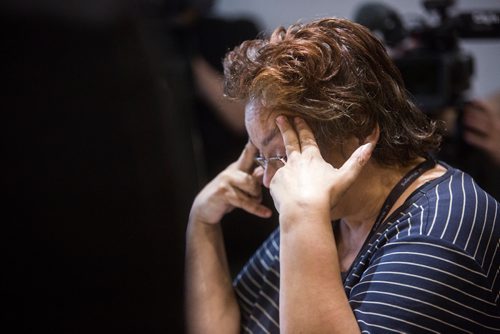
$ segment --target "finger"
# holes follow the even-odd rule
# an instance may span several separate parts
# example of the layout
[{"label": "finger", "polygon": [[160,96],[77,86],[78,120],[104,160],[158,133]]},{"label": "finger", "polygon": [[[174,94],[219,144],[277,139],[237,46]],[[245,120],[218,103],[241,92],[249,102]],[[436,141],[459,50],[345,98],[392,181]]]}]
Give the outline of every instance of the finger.
[{"label": "finger", "polygon": [[252,168],[254,164],[254,159],[258,152],[258,151],[254,144],[250,141],[248,141],[240,156],[236,162],[235,165],[236,168],[242,171],[249,172]]},{"label": "finger", "polygon": [[262,218],[267,218],[272,215],[272,211],[268,208],[260,203],[260,201],[253,198],[249,197],[245,194],[233,188],[231,192],[227,194],[228,201],[232,206],[240,208],[250,213]]},{"label": "finger", "polygon": [[486,112],[491,109],[488,105],[488,104],[480,100],[475,100],[470,102],[465,105],[465,111],[470,110],[475,112],[479,111],[480,112]]},{"label": "finger", "polygon": [[237,188],[242,191],[255,198],[261,198],[261,193],[262,191],[261,184],[258,179],[249,174],[242,171],[237,171],[232,174],[229,182],[232,186]]},{"label": "finger", "polygon": [[342,192],[346,190],[350,187],[370,158],[375,146],[375,142],[371,141],[357,148],[349,158],[343,165],[339,170],[339,172],[341,175],[342,184],[343,189],[338,189]]},{"label": "finger", "polygon": [[252,175],[257,181],[261,186],[263,183],[264,170],[262,166],[259,166],[255,168],[253,173],[252,174]]},{"label": "finger", "polygon": [[483,149],[488,149],[488,142],[483,135],[477,133],[472,131],[465,131],[464,134],[464,140],[469,144],[476,147]]},{"label": "finger", "polygon": [[287,157],[290,158],[292,154],[296,153],[300,153],[300,145],[296,130],[292,126],[286,116],[281,115],[276,118],[276,122],[282,136],[284,144]]},{"label": "finger", "polygon": [[319,148],[311,128],[309,126],[302,118],[296,117],[294,118],[295,126],[297,131],[301,149],[302,153],[309,151],[315,153],[319,153]]},{"label": "finger", "polygon": [[475,109],[471,110],[469,109],[465,111],[464,116],[464,124],[465,126],[473,129],[480,132],[487,133],[489,129],[490,124],[491,124],[487,116],[485,113],[479,110]]}]

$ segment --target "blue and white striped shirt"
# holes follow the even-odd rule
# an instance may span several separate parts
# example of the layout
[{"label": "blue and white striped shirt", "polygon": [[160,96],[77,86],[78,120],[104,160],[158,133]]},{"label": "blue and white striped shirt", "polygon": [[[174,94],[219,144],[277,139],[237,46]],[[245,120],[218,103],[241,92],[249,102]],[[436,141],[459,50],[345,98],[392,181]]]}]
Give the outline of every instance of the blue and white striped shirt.
[{"label": "blue and white striped shirt", "polygon": [[[475,333],[500,332],[499,288],[500,284],[500,240],[499,203],[484,191],[467,174],[448,166],[448,171],[442,176],[426,184],[413,193],[404,204],[389,217],[383,231],[372,236],[366,249],[357,259],[344,281],[345,291],[362,333],[372,333],[408,332],[413,333]],[[242,332],[253,333],[279,333],[279,231],[277,228],[267,239],[235,279],[234,284],[242,315]]]}]

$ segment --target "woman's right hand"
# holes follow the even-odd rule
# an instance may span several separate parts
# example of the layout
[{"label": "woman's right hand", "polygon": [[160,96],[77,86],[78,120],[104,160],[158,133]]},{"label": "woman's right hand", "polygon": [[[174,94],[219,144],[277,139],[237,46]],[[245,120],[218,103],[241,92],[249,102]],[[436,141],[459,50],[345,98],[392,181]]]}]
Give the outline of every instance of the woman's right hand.
[{"label": "woman's right hand", "polygon": [[203,188],[201,192],[197,195],[191,208],[190,219],[209,224],[216,224],[220,222],[223,216],[231,211],[235,208],[240,208],[250,213],[263,218],[270,217],[273,211],[261,204],[262,198],[262,182],[263,170],[261,166],[254,169],[254,159],[257,153],[256,147],[250,142],[248,142],[238,160],[230,165]]}]

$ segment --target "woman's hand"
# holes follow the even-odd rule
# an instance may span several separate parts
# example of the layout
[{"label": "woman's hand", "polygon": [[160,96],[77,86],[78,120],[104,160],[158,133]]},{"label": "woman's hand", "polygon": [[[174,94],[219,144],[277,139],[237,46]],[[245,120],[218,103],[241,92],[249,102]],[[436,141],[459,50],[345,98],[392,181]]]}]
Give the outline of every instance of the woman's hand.
[{"label": "woman's hand", "polygon": [[268,217],[272,214],[271,210],[261,204],[262,198],[262,183],[263,169],[260,167],[254,169],[254,159],[258,149],[249,141],[238,160],[229,166],[204,187],[197,196],[192,206],[190,216],[198,221],[210,224],[214,224],[219,223],[223,216],[235,208],[240,208],[257,216],[264,218]]},{"label": "woman's hand", "polygon": [[287,157],[287,162],[284,167],[277,170],[270,184],[270,189],[276,208],[280,213],[287,208],[293,208],[297,210],[308,208],[331,210],[338,202],[347,189],[351,186],[363,167],[370,157],[376,142],[371,141],[359,147],[344,164],[341,168],[337,169],[323,159],[313,133],[305,121],[299,118],[294,118],[295,129],[285,116],[279,116],[276,121],[283,138]]}]

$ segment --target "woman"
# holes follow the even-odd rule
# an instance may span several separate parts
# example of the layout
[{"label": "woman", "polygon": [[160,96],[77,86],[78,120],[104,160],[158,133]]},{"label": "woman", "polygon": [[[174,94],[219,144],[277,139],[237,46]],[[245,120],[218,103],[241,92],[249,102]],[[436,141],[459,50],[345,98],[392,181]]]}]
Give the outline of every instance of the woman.
[{"label": "woman", "polygon": [[[343,19],[323,19],[276,30],[269,40],[247,41],[227,55],[225,61],[226,95],[246,101],[246,126],[250,140],[239,159],[220,174],[200,192],[193,203],[187,233],[187,275],[186,298],[188,326],[191,332],[272,332],[334,333],[373,332],[477,332],[500,331],[498,306],[499,276],[499,225],[497,221],[498,203],[478,187],[469,176],[443,163],[437,163],[427,154],[439,147],[440,131],[409,100],[399,73],[387,55],[382,44],[363,27]],[[269,188],[279,215],[280,226],[259,249],[231,285],[219,223],[224,214],[235,208],[241,208],[260,217],[268,217],[272,211],[260,204],[262,184]],[[260,166],[253,168],[255,155]]]}]

